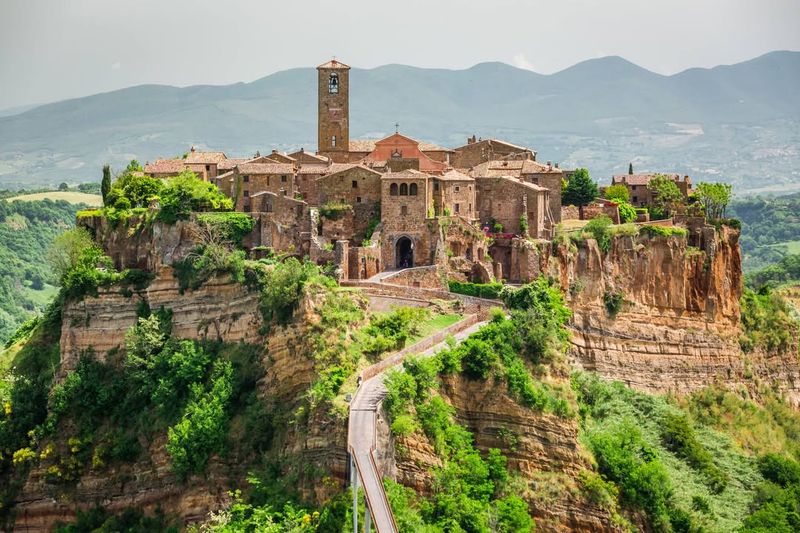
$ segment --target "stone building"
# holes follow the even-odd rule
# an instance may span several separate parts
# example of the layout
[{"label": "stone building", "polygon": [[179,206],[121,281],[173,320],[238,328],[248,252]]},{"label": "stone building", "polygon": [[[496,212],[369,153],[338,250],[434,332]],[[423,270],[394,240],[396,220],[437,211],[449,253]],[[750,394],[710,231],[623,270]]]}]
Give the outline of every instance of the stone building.
[{"label": "stone building", "polygon": [[155,178],[167,178],[177,176],[186,169],[185,163],[183,159],[160,159],[152,163],[146,163],[144,167],[144,173]]},{"label": "stone building", "polygon": [[[652,205],[653,199],[653,195],[648,188],[650,181],[659,174],[655,173],[647,174],[634,174],[614,175],[612,178],[612,185],[622,185],[626,186],[629,192],[630,200],[631,205],[638,207],[647,207]],[[688,197],[692,189],[692,183],[690,177],[686,175],[682,177],[679,174],[671,173],[663,175],[673,180],[676,185],[685,199]]]},{"label": "stone building", "polygon": [[349,162],[349,73],[350,67],[334,59],[317,67],[318,75],[318,152],[336,162]]},{"label": "stone building", "polygon": [[431,193],[434,216],[460,216],[469,221],[477,219],[477,214],[475,209],[476,201],[475,181],[472,177],[455,170],[451,170],[440,176],[435,176],[430,181],[432,189]]},{"label": "stone building", "polygon": [[235,201],[236,209],[242,211],[252,211],[250,196],[255,193],[267,191],[290,197],[294,197],[294,165],[286,163],[271,163],[244,163],[237,166],[233,174],[233,188],[230,194]]},{"label": "stone building", "polygon": [[218,175],[218,164],[228,158],[223,152],[204,152],[198,151],[192,146],[184,161],[186,168],[194,172],[205,181],[209,181]]},{"label": "stone building", "polygon": [[399,172],[390,172],[383,174],[381,179],[382,191],[381,197],[382,247],[383,262],[386,268],[404,268],[416,265],[429,265],[432,261],[430,246],[430,232],[426,225],[429,210],[432,210],[432,202],[429,198],[428,180],[431,176],[419,171],[410,169]]},{"label": "stone building", "polygon": [[453,167],[461,169],[469,169],[484,162],[503,159],[511,155],[524,154],[528,156],[535,162],[536,152],[524,147],[515,145],[507,142],[495,139],[477,139],[474,135],[467,139],[467,144],[454,149],[451,163]]},{"label": "stone building", "polygon": [[[387,167],[397,172],[407,169],[413,169],[432,174],[441,174],[445,172],[447,166],[445,162],[435,160],[420,149],[420,142],[396,132],[397,133],[375,142],[375,148],[363,160],[368,164],[385,163]],[[442,152],[435,152],[441,155]]]},{"label": "stone building", "polygon": [[547,209],[549,192],[542,187],[508,176],[482,177],[475,178],[477,204],[480,215],[480,222],[482,227],[488,227],[490,231],[495,232],[494,225],[499,223],[502,227],[501,233],[519,235],[526,234],[520,221],[525,220],[527,227],[527,234],[534,238],[545,238],[549,237],[551,225],[546,223],[545,213]]}]

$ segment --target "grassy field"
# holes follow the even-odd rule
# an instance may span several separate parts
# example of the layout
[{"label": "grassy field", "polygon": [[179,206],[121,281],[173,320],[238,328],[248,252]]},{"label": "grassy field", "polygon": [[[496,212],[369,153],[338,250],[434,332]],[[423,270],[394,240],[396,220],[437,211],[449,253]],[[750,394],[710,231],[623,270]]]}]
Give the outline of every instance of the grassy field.
[{"label": "grassy field", "polygon": [[464,318],[463,314],[452,313],[454,314],[439,314],[435,315],[424,323],[420,328],[418,335],[409,338],[406,343],[407,347],[441,330],[446,328]]},{"label": "grassy field", "polygon": [[800,254],[800,240],[794,240],[792,241],[785,241],[770,245],[772,247],[779,247],[786,246],[788,254]]},{"label": "grassy field", "polygon": [[79,192],[67,191],[52,191],[48,192],[29,194],[8,198],[7,201],[13,201],[17,200],[26,201],[34,201],[47,199],[54,200],[64,200],[73,204],[85,204],[91,206],[102,206],[102,197],[98,195]]}]

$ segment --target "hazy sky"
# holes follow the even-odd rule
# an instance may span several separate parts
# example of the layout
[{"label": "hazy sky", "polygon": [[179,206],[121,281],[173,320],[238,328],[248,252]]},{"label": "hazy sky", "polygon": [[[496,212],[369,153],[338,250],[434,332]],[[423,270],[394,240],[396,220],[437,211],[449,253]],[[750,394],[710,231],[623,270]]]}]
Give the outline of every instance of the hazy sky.
[{"label": "hazy sky", "polygon": [[735,63],[778,49],[800,50],[800,0],[437,0],[281,0],[0,0],[0,109],[73,97],[144,83],[183,85],[250,81],[276,71],[298,66],[315,66],[334,55],[352,66],[367,68],[394,62],[424,67],[466,68],[478,62],[498,60],[547,74],[589,58],[616,54],[653,71],[669,74],[691,67]]}]

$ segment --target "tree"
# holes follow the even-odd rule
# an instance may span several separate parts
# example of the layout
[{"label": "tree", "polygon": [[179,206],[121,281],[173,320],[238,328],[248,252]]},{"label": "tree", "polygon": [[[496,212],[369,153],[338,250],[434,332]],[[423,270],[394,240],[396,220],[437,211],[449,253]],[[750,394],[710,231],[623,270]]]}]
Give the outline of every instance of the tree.
[{"label": "tree", "polygon": [[631,161],[629,164],[628,174],[630,175],[633,175],[633,166]]},{"label": "tree", "polygon": [[672,178],[661,174],[656,174],[650,181],[647,186],[653,197],[653,207],[666,215],[670,215],[674,213],[679,205],[683,202],[683,197],[679,189]]},{"label": "tree", "polygon": [[710,219],[718,219],[724,217],[726,208],[729,203],[731,198],[732,188],[731,184],[715,183],[700,183],[696,189],[701,201],[705,208],[706,217]]},{"label": "tree", "polygon": [[583,215],[583,207],[593,201],[598,195],[598,188],[595,182],[590,178],[589,171],[585,168],[579,168],[574,172],[562,194],[562,205],[574,205],[579,207],[581,218]]},{"label": "tree", "polygon": [[61,191],[68,191],[69,189],[69,185],[65,182],[63,182],[59,185],[58,190]]},{"label": "tree", "polygon": [[82,256],[85,250],[95,246],[91,236],[84,228],[76,228],[67,231],[55,238],[53,243],[48,252],[48,259],[53,269],[60,279],[61,279],[80,262]]},{"label": "tree", "polygon": [[127,173],[138,172],[143,172],[143,168],[136,159],[132,159],[126,168],[124,172]]},{"label": "tree", "polygon": [[625,203],[629,202],[630,195],[628,190],[625,185],[611,185],[605,189],[604,194],[604,198],[620,203]]},{"label": "tree", "polygon": [[104,165],[102,170],[103,174],[101,185],[101,193],[104,205],[107,205],[106,199],[111,189],[111,170],[109,165]]}]

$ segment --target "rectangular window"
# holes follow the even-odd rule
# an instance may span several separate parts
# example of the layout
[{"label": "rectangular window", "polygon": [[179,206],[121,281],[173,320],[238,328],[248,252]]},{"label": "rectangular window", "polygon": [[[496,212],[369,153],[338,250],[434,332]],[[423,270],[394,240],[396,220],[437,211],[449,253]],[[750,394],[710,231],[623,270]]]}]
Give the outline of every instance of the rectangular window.
[{"label": "rectangular window", "polygon": [[281,182],[283,183],[287,182],[287,177],[286,175],[282,175],[281,178]]},{"label": "rectangular window", "polygon": [[471,213],[472,211],[472,204],[470,204],[472,203],[468,204],[468,213]]},{"label": "rectangular window", "polygon": [[455,213],[459,213],[460,211],[460,204],[456,203],[455,205],[454,203],[454,211]]},{"label": "rectangular window", "polygon": [[335,135],[331,137],[331,145],[332,147],[336,147],[336,137]]},{"label": "rectangular window", "polygon": [[206,171],[210,171],[210,165],[205,165],[205,167]]},{"label": "rectangular window", "polygon": [[249,192],[248,190],[244,190],[243,193],[244,197],[249,197]]},{"label": "rectangular window", "polygon": [[249,204],[244,204],[243,206],[243,210],[249,212],[251,209],[251,205]]},{"label": "rectangular window", "polygon": [[363,202],[362,201],[361,197],[360,196],[356,198],[356,202],[359,203]]},{"label": "rectangular window", "polygon": [[356,180],[353,180],[351,183],[351,188],[355,189],[356,188],[358,187],[358,184]]},{"label": "rectangular window", "polygon": [[245,183],[249,183],[249,177],[250,176],[246,175],[244,176],[243,177],[243,182]]},{"label": "rectangular window", "polygon": [[405,215],[404,216],[408,214],[407,210],[407,206],[403,205],[402,207],[401,205],[401,215]]},{"label": "rectangular window", "polygon": [[434,184],[434,191],[438,191],[439,189],[439,183],[437,182],[435,183]]},{"label": "rectangular window", "polygon": [[460,187],[459,186],[455,186],[455,192],[459,192],[460,191]]}]

